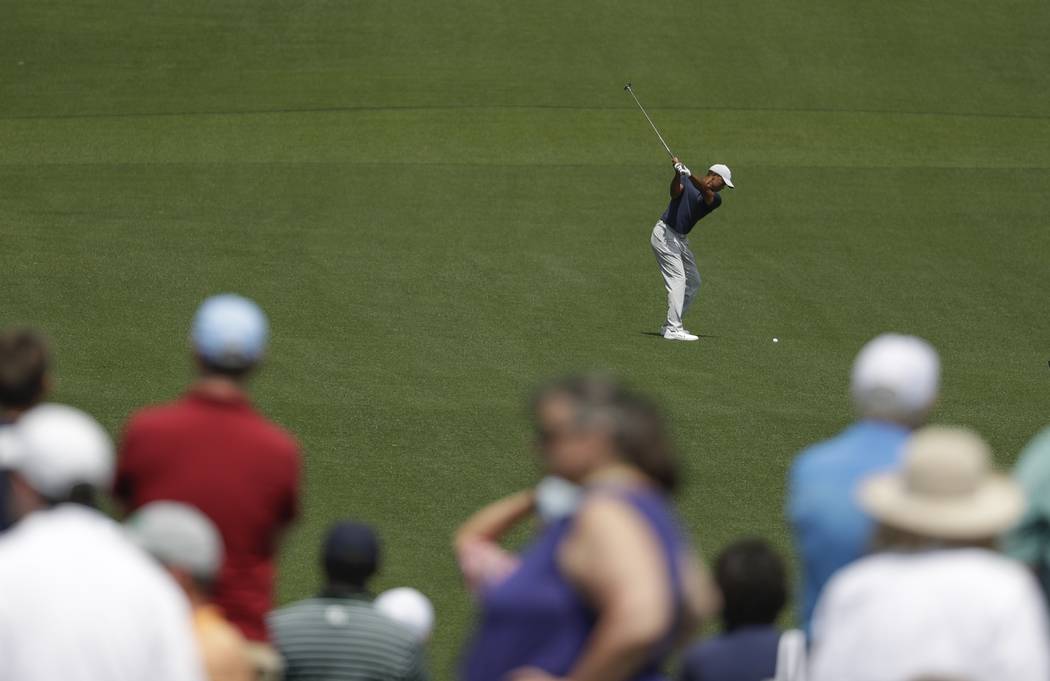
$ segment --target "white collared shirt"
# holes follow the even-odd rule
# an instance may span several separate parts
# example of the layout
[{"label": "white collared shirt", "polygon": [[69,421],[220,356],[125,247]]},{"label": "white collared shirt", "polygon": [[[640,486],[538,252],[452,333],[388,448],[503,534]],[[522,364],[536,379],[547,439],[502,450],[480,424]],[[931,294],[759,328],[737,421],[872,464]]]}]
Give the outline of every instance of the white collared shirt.
[{"label": "white collared shirt", "polygon": [[1044,681],[1050,678],[1050,636],[1043,601],[1034,578],[1023,566],[994,552],[978,549],[948,549],[917,553],[882,553],[862,559],[834,575],[818,602],[813,625],[813,643],[810,681],[912,681],[925,675],[981,681]]},{"label": "white collared shirt", "polygon": [[170,576],[127,540],[118,524],[96,511],[67,503],[53,509],[32,513],[0,539],[0,680],[15,681],[204,681],[201,661],[193,636],[189,604]]}]

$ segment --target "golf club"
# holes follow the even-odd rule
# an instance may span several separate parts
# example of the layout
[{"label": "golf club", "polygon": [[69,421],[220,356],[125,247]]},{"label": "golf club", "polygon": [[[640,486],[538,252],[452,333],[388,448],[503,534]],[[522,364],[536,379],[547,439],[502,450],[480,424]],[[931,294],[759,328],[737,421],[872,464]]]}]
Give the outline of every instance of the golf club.
[{"label": "golf club", "polygon": [[634,92],[631,83],[627,82],[624,87],[624,90],[630,94],[656,134],[667,153],[673,160],[675,157],[660,133],[640,102]]}]

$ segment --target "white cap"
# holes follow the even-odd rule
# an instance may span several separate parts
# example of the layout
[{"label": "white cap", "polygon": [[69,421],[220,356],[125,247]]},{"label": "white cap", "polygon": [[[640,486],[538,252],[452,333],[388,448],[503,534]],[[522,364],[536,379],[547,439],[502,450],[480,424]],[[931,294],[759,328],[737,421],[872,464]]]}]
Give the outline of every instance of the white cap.
[{"label": "white cap", "polygon": [[728,166],[721,164],[714,164],[709,168],[709,172],[712,172],[720,176],[724,181],[726,186],[730,188],[735,188],[731,178],[732,176],[731,171]]},{"label": "white cap", "polygon": [[194,347],[205,360],[223,368],[237,369],[249,367],[259,361],[264,353],[268,337],[268,321],[262,310],[255,302],[235,294],[221,294],[209,298],[202,303],[195,316],[191,336]]},{"label": "white cap", "polygon": [[864,346],[855,360],[852,371],[851,392],[854,402],[862,414],[871,417],[910,421],[927,410],[935,400],[939,391],[940,371],[939,357],[933,347],[926,341],[918,337],[887,333],[877,337]]},{"label": "white cap", "polygon": [[31,487],[44,497],[57,500],[66,498],[76,485],[86,484],[98,489],[108,489],[112,483],[114,468],[114,448],[111,438],[97,421],[82,411],[66,405],[47,403],[37,406],[24,413],[9,430],[4,442],[4,465],[20,474]]},{"label": "white cap", "polygon": [[166,566],[185,570],[196,578],[208,581],[215,579],[221,566],[223,558],[223,543],[219,532],[213,522],[197,508],[186,504],[169,501],[156,501],[143,506],[126,521],[126,529],[132,541]]},{"label": "white cap", "polygon": [[381,613],[409,629],[419,642],[426,642],[430,637],[434,624],[435,617],[432,603],[426,596],[416,589],[409,587],[399,587],[384,592],[375,599],[374,606]]}]

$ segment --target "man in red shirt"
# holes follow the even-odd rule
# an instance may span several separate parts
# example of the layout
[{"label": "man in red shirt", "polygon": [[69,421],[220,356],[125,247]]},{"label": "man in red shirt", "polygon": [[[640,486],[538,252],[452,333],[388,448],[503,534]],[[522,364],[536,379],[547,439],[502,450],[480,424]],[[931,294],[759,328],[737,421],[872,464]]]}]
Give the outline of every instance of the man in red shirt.
[{"label": "man in red shirt", "polygon": [[[191,337],[199,377],[182,398],[170,404],[143,409],[131,417],[124,432],[114,493],[129,512],[153,501],[168,500],[186,503],[201,509],[219,528],[227,553],[214,588],[214,601],[250,642],[265,644],[267,637],[264,616],[272,609],[276,551],[282,532],[298,514],[300,459],[297,443],[288,433],[253,410],[245,384],[263,358],[269,327],[263,311],[253,301],[226,293],[206,300],[195,315]],[[267,649],[257,645],[254,651],[267,656]]]}]

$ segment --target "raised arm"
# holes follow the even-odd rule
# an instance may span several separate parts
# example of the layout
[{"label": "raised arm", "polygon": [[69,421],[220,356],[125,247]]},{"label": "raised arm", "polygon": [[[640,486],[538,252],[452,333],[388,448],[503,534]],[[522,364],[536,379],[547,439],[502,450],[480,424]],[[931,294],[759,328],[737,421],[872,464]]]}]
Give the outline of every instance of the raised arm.
[{"label": "raised arm", "polygon": [[499,582],[515,570],[519,562],[516,555],[502,548],[499,541],[514,526],[532,514],[535,508],[535,490],[527,489],[496,501],[477,511],[460,526],[454,535],[453,544],[460,570],[468,587],[476,594]]},{"label": "raised arm", "polygon": [[458,549],[462,544],[480,541],[495,543],[521,520],[531,515],[535,507],[535,494],[533,489],[529,488],[493,502],[476,512],[459,527],[454,536],[454,544]]},{"label": "raised arm", "polygon": [[[674,170],[674,175],[671,182],[669,192],[672,199],[677,198],[682,193],[683,188],[677,166]],[[681,161],[675,156],[672,161],[675,166]]]}]

